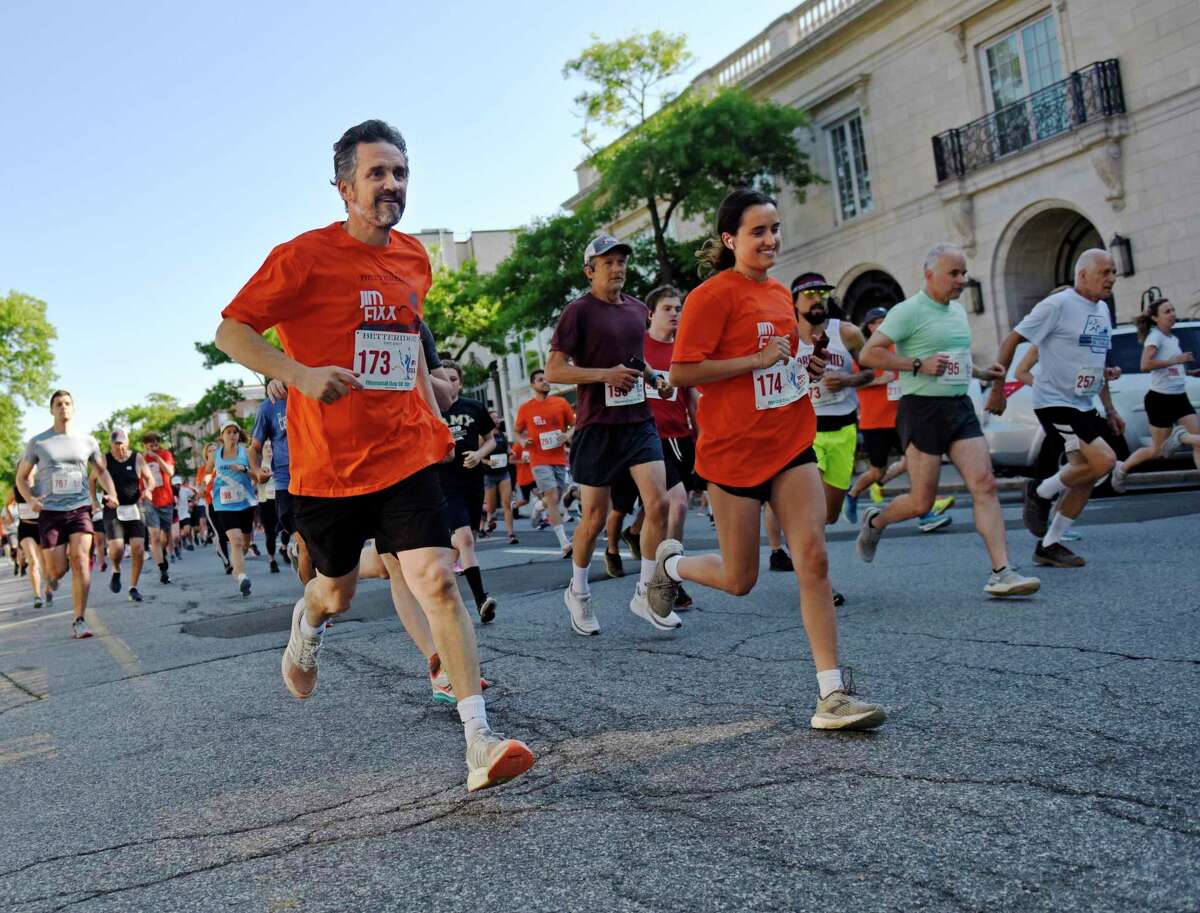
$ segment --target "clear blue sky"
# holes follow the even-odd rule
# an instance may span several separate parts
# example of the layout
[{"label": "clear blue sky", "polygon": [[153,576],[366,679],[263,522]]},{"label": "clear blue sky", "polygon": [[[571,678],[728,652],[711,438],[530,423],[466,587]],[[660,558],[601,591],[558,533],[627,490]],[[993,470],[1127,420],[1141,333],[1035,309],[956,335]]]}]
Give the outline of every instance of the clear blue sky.
[{"label": "clear blue sky", "polygon": [[[794,0],[770,0],[750,6],[670,0],[561,3],[362,4],[357,2],[53,3],[8,0],[0,11],[0,94],[4,136],[0,151],[0,291],[16,289],[45,300],[59,335],[55,349],[59,383],[75,392],[80,423],[89,430],[113,411],[158,391],[192,402],[220,376],[250,378],[247,371],[205,372],[191,343],[212,337],[221,310],[277,243],[341,217],[340,202],[330,185],[332,144],[347,126],[377,116],[399,126],[408,141],[413,176],[402,231],[443,226],[456,232],[517,226],[554,211],[576,188],[573,169],[582,157],[571,100],[582,84],[561,79],[562,64],[589,43],[592,31],[605,40],[656,28],[686,32],[696,59],[691,75],[718,61],[794,5]],[[49,412],[39,404],[24,415],[26,435],[49,424]]]}]

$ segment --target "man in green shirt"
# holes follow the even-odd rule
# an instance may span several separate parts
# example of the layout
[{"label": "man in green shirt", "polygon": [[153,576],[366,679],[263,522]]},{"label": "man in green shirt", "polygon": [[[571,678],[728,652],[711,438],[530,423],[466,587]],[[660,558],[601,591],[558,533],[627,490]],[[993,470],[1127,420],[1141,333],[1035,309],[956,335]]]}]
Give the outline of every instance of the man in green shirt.
[{"label": "man in green shirt", "polygon": [[1002,380],[1005,371],[998,363],[975,369],[971,355],[971,336],[967,315],[957,300],[967,281],[966,257],[959,247],[944,243],[933,246],[924,261],[925,286],[917,294],[892,308],[859,355],[861,366],[900,372],[901,396],[896,425],[906,455],[911,491],[891,501],[884,509],[870,508],[863,514],[856,552],[863,561],[872,562],[882,531],[889,525],[926,514],[933,506],[944,454],[957,467],[972,496],[976,526],[984,539],[993,570],[983,590],[991,596],[1029,595],[1040,589],[1040,580],[1019,574],[1008,562],[1004,517],[998,499],[988,447],[967,391],[971,377],[989,381]]}]

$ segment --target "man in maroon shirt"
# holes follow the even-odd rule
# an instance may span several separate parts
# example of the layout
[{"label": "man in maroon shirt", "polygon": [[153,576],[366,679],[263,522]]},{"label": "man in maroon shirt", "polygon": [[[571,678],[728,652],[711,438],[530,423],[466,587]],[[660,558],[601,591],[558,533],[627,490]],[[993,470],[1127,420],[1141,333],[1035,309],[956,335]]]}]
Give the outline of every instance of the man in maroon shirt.
[{"label": "man in maroon shirt", "polygon": [[[702,490],[703,484],[694,473],[695,449],[695,413],[698,395],[694,388],[675,389],[661,395],[647,387],[647,396],[664,454],[668,500],[667,537],[681,541],[688,508],[688,492]],[[670,286],[661,286],[648,293],[647,304],[651,313],[644,341],[645,358],[651,369],[669,373],[683,298],[682,292]],[[641,510],[632,525],[622,533],[621,528],[623,517],[632,513],[638,492],[627,473],[612,486],[613,511],[609,515],[606,564],[614,569],[620,568],[619,543],[623,538],[636,561],[641,559],[640,534],[645,522],[645,512]],[[675,603],[678,610],[691,608],[692,599],[680,587]],[[610,576],[623,576],[622,572],[614,573],[610,569]]]},{"label": "man in maroon shirt", "polygon": [[644,303],[623,292],[630,247],[605,234],[589,242],[582,261],[592,289],[566,306],[553,334],[545,376],[550,383],[577,384],[577,414],[570,458],[572,475],[581,488],[583,517],[573,536],[573,577],[564,594],[574,632],[585,636],[599,633],[599,626],[591,607],[587,576],[595,543],[609,513],[610,486],[626,469],[632,477],[647,514],[641,537],[641,576],[629,609],[659,630],[672,630],[681,624],[674,611],[661,618],[651,608],[645,590],[655,567],[654,555],[665,534],[667,518],[666,473],[661,444],[646,398],[646,384],[654,386],[662,397],[673,392],[665,375],[650,370],[645,364],[643,342],[648,312]]}]

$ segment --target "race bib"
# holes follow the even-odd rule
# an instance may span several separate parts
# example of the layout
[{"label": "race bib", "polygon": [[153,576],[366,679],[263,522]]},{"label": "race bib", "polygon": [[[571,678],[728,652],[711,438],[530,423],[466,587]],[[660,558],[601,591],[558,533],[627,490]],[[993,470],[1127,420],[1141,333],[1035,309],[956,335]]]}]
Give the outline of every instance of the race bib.
[{"label": "race bib", "polygon": [[666,396],[661,396],[656,386],[648,386],[646,389],[646,395],[647,399],[651,399],[663,401],[676,401],[678,393],[678,388],[672,387],[670,394]]},{"label": "race bib", "polygon": [[53,494],[58,495],[75,494],[83,491],[83,474],[76,470],[61,470],[53,473],[51,480],[52,485],[51,489]]},{"label": "race bib", "polygon": [[25,503],[18,504],[18,516],[20,520],[29,521],[37,520],[39,512],[35,510],[29,505]]},{"label": "race bib", "polygon": [[420,349],[420,334],[359,329],[355,334],[355,347],[352,368],[359,376],[366,389],[409,391],[415,389]]},{"label": "race bib", "polygon": [[1175,364],[1167,367],[1167,377],[1172,378],[1176,378],[1183,377],[1185,373],[1183,365]]},{"label": "race bib", "polygon": [[944,384],[965,384],[969,382],[972,376],[972,357],[969,349],[957,352],[941,353],[947,355],[948,359],[945,372],[937,377],[937,382]]},{"label": "race bib", "polygon": [[1075,382],[1075,396],[1089,396],[1099,393],[1104,383],[1104,367],[1081,367],[1077,372]]},{"label": "race bib", "polygon": [[898,380],[887,383],[886,394],[888,401],[897,401],[902,397],[901,386]]},{"label": "race bib", "polygon": [[554,431],[541,432],[538,437],[540,446],[542,450],[549,450],[554,449],[560,446],[562,442],[561,432],[554,429]]},{"label": "race bib", "polygon": [[499,455],[494,455],[489,458],[489,465],[494,469],[503,469],[508,467],[508,458],[507,454],[497,454]]},{"label": "race bib", "polygon": [[229,504],[238,502],[241,498],[239,496],[239,492],[230,487],[226,486],[219,489],[219,500],[221,504]]},{"label": "race bib", "polygon": [[643,378],[639,375],[633,388],[623,394],[611,385],[605,384],[605,405],[612,407],[626,406],[644,403],[646,399],[646,390]]},{"label": "race bib", "polygon": [[756,369],[752,372],[756,410],[761,411],[787,406],[803,397],[810,390],[807,369],[794,357],[766,368]]},{"label": "race bib", "polygon": [[276,493],[276,482],[274,476],[271,476],[265,484],[264,486],[265,492],[268,498],[273,498]]},{"label": "race bib", "polygon": [[849,396],[849,388],[844,388],[834,391],[828,389],[823,381],[811,388],[810,394],[813,402],[814,407],[821,406],[831,406],[843,401]]},{"label": "race bib", "polygon": [[138,506],[134,504],[132,505],[118,505],[116,509],[116,516],[117,520],[125,522],[141,520],[141,514]]},{"label": "race bib", "polygon": [[162,471],[160,465],[155,461],[151,460],[147,460],[146,463],[156,488],[162,484]]}]

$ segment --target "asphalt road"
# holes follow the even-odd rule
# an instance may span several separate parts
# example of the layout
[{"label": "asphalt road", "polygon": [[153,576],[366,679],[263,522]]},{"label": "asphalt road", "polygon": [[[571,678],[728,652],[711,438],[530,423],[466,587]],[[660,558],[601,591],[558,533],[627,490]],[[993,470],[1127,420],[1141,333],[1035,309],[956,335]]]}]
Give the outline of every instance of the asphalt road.
[{"label": "asphalt road", "polygon": [[[832,575],[849,602],[839,614],[843,660],[855,667],[860,692],[887,705],[892,719],[878,733],[838,735],[808,729],[816,687],[791,575],[763,573],[756,591],[740,599],[700,590],[680,632],[658,635],[626,609],[634,577],[602,582],[602,563],[592,565],[602,637],[572,635],[560,595],[568,575],[548,533],[522,532],[519,547],[488,539],[481,546],[487,582],[500,599],[498,620],[479,632],[493,727],[531,743],[539,762],[521,781],[471,797],[465,792],[461,729],[454,712],[431,702],[422,658],[400,630],[382,581],[365,582],[355,609],[327,637],[318,694],[305,704],[290,699],[279,678],[279,660],[297,581],[253,560],[254,595],[243,601],[209,552],[188,553],[169,588],[145,579],[146,604],[135,606],[95,586],[93,640],[69,640],[65,585],[54,608],[32,611],[24,579],[0,579],[0,911],[482,911],[979,910],[1193,911],[1200,907],[1200,596],[1197,583],[1200,492],[1187,489],[1095,502],[1079,524],[1086,569],[1044,571],[1041,595],[1012,603],[984,598],[987,561],[966,509],[955,507],[953,527],[930,536],[900,528],[885,535],[873,566],[856,562],[848,523],[831,530]],[[1033,544],[1013,502],[1006,506],[1013,554],[1027,571]],[[688,542],[697,551],[715,544],[706,520],[691,517]]]}]

